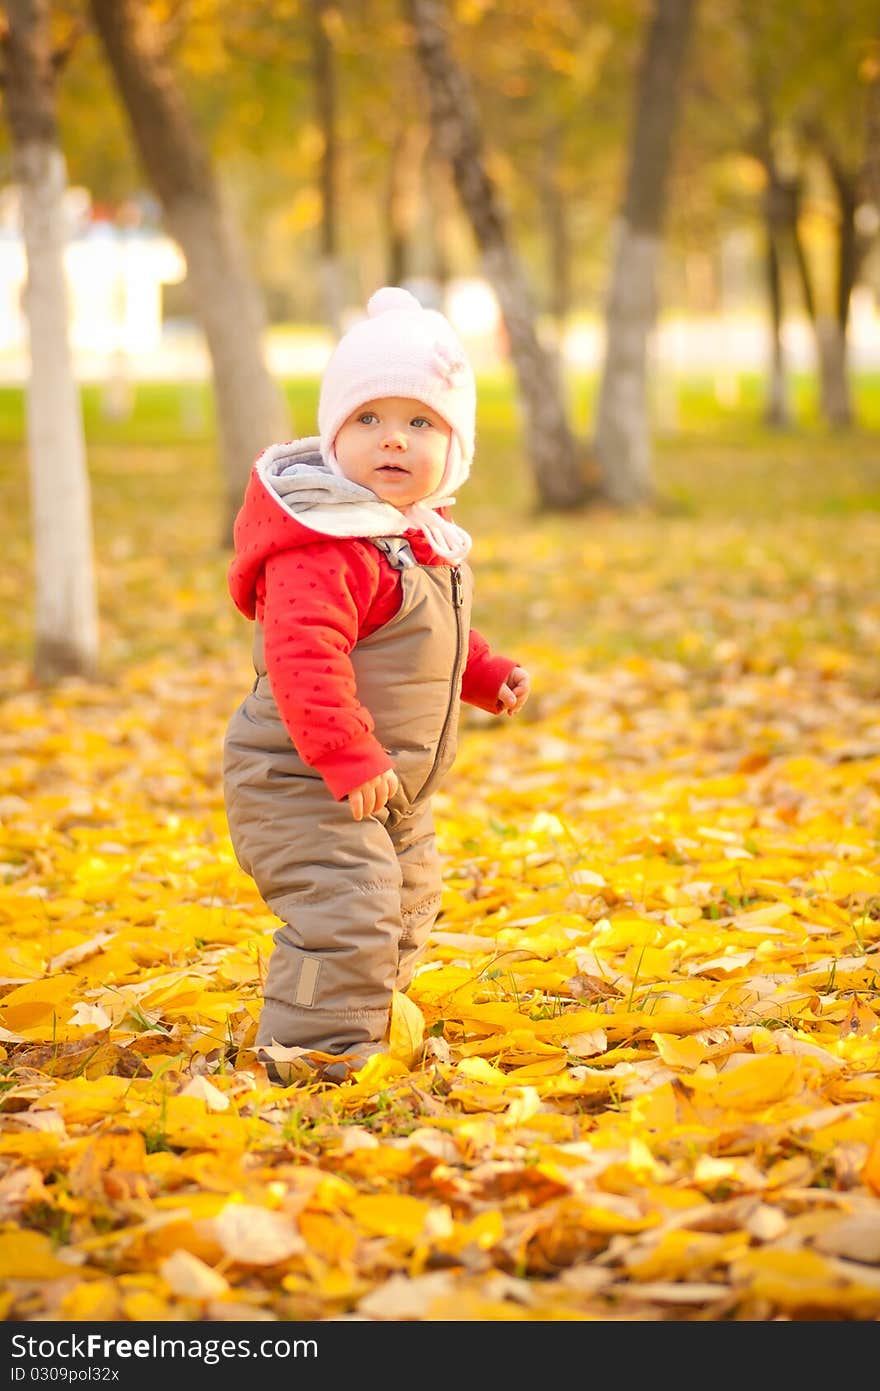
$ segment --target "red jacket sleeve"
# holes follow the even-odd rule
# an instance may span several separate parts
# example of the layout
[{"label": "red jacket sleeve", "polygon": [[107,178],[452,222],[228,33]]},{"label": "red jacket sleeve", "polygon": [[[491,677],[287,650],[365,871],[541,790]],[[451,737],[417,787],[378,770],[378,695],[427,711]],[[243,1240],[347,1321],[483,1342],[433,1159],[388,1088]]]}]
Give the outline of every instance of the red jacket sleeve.
[{"label": "red jacket sleeve", "polygon": [[320,774],[336,800],[341,800],[358,785],[393,767],[393,762],[375,736],[373,717],[357,698],[355,677],[350,655],[379,586],[378,568],[359,546],[321,542],[272,555],[265,564],[264,651],[268,678],[281,716],[300,757]]},{"label": "red jacket sleeve", "polygon": [[492,714],[500,713],[504,708],[498,697],[498,692],[517,663],[505,657],[492,654],[486,640],[472,628],[469,635],[469,651],[462,684],[462,700]]}]

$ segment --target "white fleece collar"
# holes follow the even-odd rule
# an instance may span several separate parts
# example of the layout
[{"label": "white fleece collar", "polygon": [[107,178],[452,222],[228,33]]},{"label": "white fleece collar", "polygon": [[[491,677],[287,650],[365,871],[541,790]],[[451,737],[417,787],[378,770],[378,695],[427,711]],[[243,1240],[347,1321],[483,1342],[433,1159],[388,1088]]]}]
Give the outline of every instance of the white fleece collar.
[{"label": "white fleece collar", "polygon": [[313,436],[269,446],[258,458],[255,471],[265,487],[289,514],[311,530],[333,537],[363,537],[398,536],[414,528],[423,532],[437,553],[456,564],[468,554],[471,542],[467,533],[424,504],[417,503],[402,511],[383,501],[374,493],[329,468],[320,451],[320,437]]}]

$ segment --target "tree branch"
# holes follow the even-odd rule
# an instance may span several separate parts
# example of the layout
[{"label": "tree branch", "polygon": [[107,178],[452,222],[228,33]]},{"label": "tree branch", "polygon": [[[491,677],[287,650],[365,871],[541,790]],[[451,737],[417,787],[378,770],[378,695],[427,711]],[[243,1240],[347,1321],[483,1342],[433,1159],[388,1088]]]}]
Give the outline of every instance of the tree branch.
[{"label": "tree branch", "polygon": [[88,29],[86,18],[76,18],[73,22],[69,33],[65,40],[52,52],[51,59],[53,72],[56,77],[60,77],[79,42]]},{"label": "tree branch", "polygon": [[10,31],[8,17],[0,11],[0,90],[6,89],[7,81],[7,72],[8,52],[10,37]]}]

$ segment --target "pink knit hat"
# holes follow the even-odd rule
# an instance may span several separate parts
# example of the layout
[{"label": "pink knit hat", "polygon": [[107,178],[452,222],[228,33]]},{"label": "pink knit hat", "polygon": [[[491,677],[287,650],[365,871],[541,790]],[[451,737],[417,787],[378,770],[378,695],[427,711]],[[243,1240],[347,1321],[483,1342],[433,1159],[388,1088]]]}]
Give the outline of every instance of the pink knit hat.
[{"label": "pink knit hat", "polygon": [[451,498],[469,474],[475,443],[476,390],[473,371],[450,323],[440,311],[423,308],[414,295],[400,287],[386,286],[376,291],[368,302],[367,317],[354,325],[338,342],[325,368],[320,392],[318,420],[322,456],[332,467],[335,461],[334,440],[343,423],[357,407],[370,400],[391,396],[413,398],[436,410],[453,429],[442,481],[429,503]]}]

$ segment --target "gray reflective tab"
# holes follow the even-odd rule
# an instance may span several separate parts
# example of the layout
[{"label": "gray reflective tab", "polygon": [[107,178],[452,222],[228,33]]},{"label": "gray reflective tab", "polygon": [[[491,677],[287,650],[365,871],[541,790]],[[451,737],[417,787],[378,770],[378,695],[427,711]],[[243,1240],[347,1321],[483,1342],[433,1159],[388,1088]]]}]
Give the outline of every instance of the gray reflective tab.
[{"label": "gray reflective tab", "polygon": [[311,1007],[314,1001],[318,978],[322,962],[311,957],[307,957],[302,961],[297,984],[294,1003],[304,1007]]},{"label": "gray reflective tab", "polygon": [[415,567],[417,562],[408,541],[400,537],[374,537],[368,538],[386,557],[393,568],[398,569]]}]

